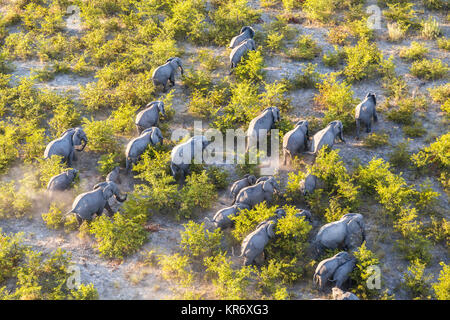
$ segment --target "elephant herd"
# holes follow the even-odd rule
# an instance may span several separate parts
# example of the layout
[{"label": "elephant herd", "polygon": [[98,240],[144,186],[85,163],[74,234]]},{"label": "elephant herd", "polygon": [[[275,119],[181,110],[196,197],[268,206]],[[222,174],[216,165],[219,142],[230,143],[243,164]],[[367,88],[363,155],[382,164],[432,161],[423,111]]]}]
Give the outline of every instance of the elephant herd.
[{"label": "elephant herd", "polygon": [[[321,261],[317,267],[313,278],[314,282],[321,290],[334,283],[333,296],[342,299],[358,299],[352,294],[341,290],[357,262],[351,252],[361,245],[365,238],[364,220],[362,214],[350,213],[345,215],[338,221],[326,224],[320,228],[313,242],[313,246],[319,255],[326,249],[340,249],[345,250],[328,259]],[[245,209],[249,210],[264,201],[271,202],[274,194],[280,192],[280,188],[274,177],[262,177],[258,179],[253,175],[245,175],[243,178],[233,183],[230,190],[230,196],[233,200],[231,206],[220,210],[214,216],[212,221],[217,228],[225,229],[233,227],[233,218]],[[288,160],[302,152],[315,154],[327,144],[331,148],[338,137],[344,143],[342,122],[338,120],[332,121],[310,139],[307,120],[301,120],[296,123],[294,128],[284,135],[282,147],[285,166]],[[163,143],[163,135],[158,126],[160,115],[165,117],[164,103],[160,101],[152,101],[137,115],[135,122],[138,136],[129,141],[125,150],[126,168],[127,175],[148,147]],[[95,214],[101,215],[106,208],[109,216],[113,214],[108,200],[114,196],[117,201],[124,202],[128,196],[121,194],[117,185],[119,178],[119,166],[107,175],[106,181],[96,184],[93,189],[76,197],[68,214],[75,214],[79,224],[84,220],[91,221]],[[276,236],[274,230],[279,219],[286,215],[284,209],[277,209],[274,216],[260,223],[241,243],[241,254],[245,265],[251,264],[263,254],[265,246]],[[76,157],[76,152],[82,152],[88,143],[87,136],[81,127],[66,130],[61,137],[50,142],[45,149],[44,157],[49,158],[54,155],[61,156],[70,168]],[[174,177],[181,176],[182,182],[190,170],[190,165],[197,152],[203,152],[210,142],[202,135],[197,135],[175,146],[171,153],[170,170]],[[269,107],[264,110],[250,122],[247,132],[247,152],[252,141],[257,145],[261,136],[270,132],[280,120],[280,110],[276,107]],[[255,33],[252,27],[247,26],[242,28],[240,34],[233,38],[229,46],[232,50],[230,54],[231,73],[247,52],[256,48],[253,38]],[[364,100],[356,107],[355,116],[358,138],[362,123],[370,133],[372,120],[377,121],[375,93],[369,92]],[[165,64],[155,69],[152,79],[155,86],[161,85],[166,93],[168,82],[175,86],[175,75],[178,68],[183,72],[182,62],[178,56],[167,60]],[[71,187],[79,172],[75,169],[69,169],[64,172],[51,178],[47,187],[50,197]],[[301,183],[301,193],[306,194],[314,192],[319,179],[309,173]],[[306,210],[300,210],[297,215],[312,223],[311,213]]]}]

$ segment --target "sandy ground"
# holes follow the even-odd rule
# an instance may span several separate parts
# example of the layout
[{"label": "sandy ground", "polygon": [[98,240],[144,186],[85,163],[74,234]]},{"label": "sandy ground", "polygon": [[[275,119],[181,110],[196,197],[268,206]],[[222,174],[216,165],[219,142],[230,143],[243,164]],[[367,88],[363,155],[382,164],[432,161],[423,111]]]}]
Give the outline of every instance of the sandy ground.
[{"label": "sandy ground", "polygon": [[[61,248],[71,252],[74,264],[80,266],[82,282],[93,282],[98,291],[101,299],[167,299],[176,298],[181,289],[175,284],[162,279],[160,269],[142,265],[142,254],[150,250],[164,254],[176,252],[182,224],[169,217],[158,215],[152,217],[151,222],[160,225],[160,231],[149,234],[148,241],[140,252],[128,257],[121,263],[104,259],[99,256],[92,239],[79,239],[76,232],[67,234],[62,231],[53,231],[46,228],[40,214],[47,210],[44,205],[34,211],[32,219],[0,220],[0,228],[7,233],[25,232],[26,243],[39,250],[46,252]],[[367,245],[381,257],[383,286],[396,294],[397,300],[407,297],[400,287],[401,275],[406,269],[407,264],[394,249],[393,244],[396,236],[386,237],[386,229],[370,217],[366,222],[368,238]],[[350,166],[354,158],[358,158],[365,165],[375,156],[388,160],[388,155],[392,150],[391,146],[385,146],[375,149],[364,148],[360,140],[356,140],[354,134],[346,135],[346,144],[335,144],[346,164]],[[310,62],[318,64],[318,71],[323,74],[334,70],[330,68],[325,68],[321,62],[321,56],[312,61],[302,62],[291,61],[286,58],[277,56],[265,58],[268,83],[279,79],[286,74],[293,74]],[[449,54],[437,48],[436,42],[410,38],[394,44],[385,40],[387,32],[385,21],[377,32],[376,43],[385,56],[398,53],[401,47],[408,46],[413,40],[425,42],[430,49],[428,57],[441,59],[446,63],[450,63]],[[293,110],[289,116],[293,119],[322,114],[314,106],[313,99],[316,89],[292,91],[289,96],[292,100]],[[171,130],[182,127],[192,128],[194,118],[187,113],[188,96],[178,80],[175,89],[173,104],[176,114],[170,125]],[[83,152],[74,166],[81,171],[82,188],[87,190],[102,179],[95,169],[99,155],[88,152]],[[69,92],[76,97],[79,93],[79,86],[96,80],[92,77],[79,77],[71,75],[58,75],[54,80],[38,84],[37,86],[63,92]],[[402,75],[412,89],[425,94],[427,88],[445,83],[448,79],[424,83],[409,74],[410,63],[406,63],[397,57],[395,61],[397,74]],[[449,130],[439,125],[442,114],[437,104],[431,104],[422,121],[429,135],[440,135]],[[306,24],[293,24],[300,34],[312,35],[325,52],[334,48],[326,40],[327,28]],[[405,140],[400,126],[386,121],[381,113],[378,123],[373,126],[374,131],[384,131],[388,133],[390,145],[395,145]],[[374,91],[380,104],[384,99],[383,92],[377,80],[365,80],[352,85],[356,97],[363,99],[368,91]],[[303,279],[289,289],[295,299],[307,299],[324,297],[311,288],[312,279]],[[433,260],[427,271],[436,276],[440,270],[439,261],[448,262],[447,249],[440,245],[433,248]],[[15,62],[13,75],[17,79],[31,75],[29,70],[44,67],[39,61]],[[229,205],[228,191],[223,191],[213,208],[209,210],[195,220],[199,222],[204,221],[204,217],[212,217],[216,211]],[[433,188],[441,194],[439,204],[446,213],[446,219],[450,219],[448,199],[439,183],[433,178]],[[427,144],[426,137],[411,140],[410,145],[411,151],[415,151]],[[228,65],[228,59],[225,48],[210,47],[220,56],[224,66]],[[448,37],[450,27],[443,16],[434,14],[439,20],[444,35]],[[196,49],[185,43],[183,62],[194,56]],[[273,19],[274,10],[266,10],[262,17],[263,22],[267,22]],[[125,192],[130,191],[130,179],[124,179],[120,189]],[[280,177],[285,179],[290,168],[281,168]],[[198,283],[197,287],[206,292],[209,284]],[[410,180],[410,175],[406,171],[404,175],[409,182],[418,184],[418,180]],[[253,6],[258,7],[258,1],[251,1]],[[223,66],[218,72],[228,72]],[[231,168],[232,178],[237,177]],[[261,24],[254,27],[261,29]],[[70,205],[71,199],[65,202]]]}]

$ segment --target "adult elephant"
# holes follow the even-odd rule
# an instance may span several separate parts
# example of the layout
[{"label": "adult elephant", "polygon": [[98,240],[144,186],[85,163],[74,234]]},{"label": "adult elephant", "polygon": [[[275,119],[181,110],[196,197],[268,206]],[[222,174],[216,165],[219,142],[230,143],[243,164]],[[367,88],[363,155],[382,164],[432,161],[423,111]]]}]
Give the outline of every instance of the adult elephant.
[{"label": "adult elephant", "polygon": [[52,198],[55,192],[65,191],[71,187],[75,179],[78,174],[78,170],[74,169],[69,169],[60,174],[53,176],[50,180],[47,186],[47,190],[49,193],[50,198]]},{"label": "adult elephant", "polygon": [[254,145],[259,146],[259,141],[260,135],[267,134],[269,133],[271,129],[275,128],[275,124],[280,121],[280,110],[276,107],[269,107],[264,109],[262,113],[250,121],[247,133],[247,152],[251,146],[249,145]]},{"label": "adult elephant", "polygon": [[366,132],[370,134],[372,126],[372,120],[377,123],[378,119],[376,109],[376,96],[374,92],[369,92],[366,96],[364,101],[361,102],[355,109],[356,133],[357,139],[359,139],[360,128],[361,124],[366,125]]},{"label": "adult elephant", "polygon": [[141,134],[143,130],[153,127],[158,125],[160,114],[164,117],[166,115],[165,112],[164,105],[163,101],[153,101],[146,105],[144,110],[140,111],[136,116],[135,123],[138,133]]},{"label": "adult elephant", "polygon": [[256,45],[253,39],[247,39],[241,43],[231,51],[230,56],[230,75],[233,71],[233,70],[241,60],[244,55],[249,51],[253,51],[256,50]]},{"label": "adult elephant", "polygon": [[294,128],[286,133],[283,138],[283,148],[284,166],[287,162],[287,156],[288,154],[291,160],[294,155],[298,154],[302,151],[307,151],[308,135],[308,121],[304,120],[300,120],[302,121],[298,121]]},{"label": "adult elephant", "polygon": [[314,241],[314,245],[319,253],[320,252],[325,249],[345,249],[352,250],[360,246],[365,241],[365,227],[363,215],[356,213],[347,213],[340,220],[326,224],[320,228]]},{"label": "adult elephant", "polygon": [[262,181],[252,186],[246,187],[241,190],[237,196],[234,203],[239,204],[239,203],[247,205],[253,207],[258,204],[264,201],[271,202],[274,192],[279,192],[279,186],[275,179],[272,177],[265,181]]},{"label": "adult elephant", "polygon": [[247,187],[255,184],[257,179],[254,175],[252,175],[246,174],[242,179],[235,181],[232,185],[230,189],[230,196],[234,201],[240,190],[241,190],[245,187]]},{"label": "adult elephant", "polygon": [[231,42],[230,43],[229,48],[233,49],[234,48],[241,44],[244,41],[248,39],[253,39],[255,32],[253,28],[249,26],[245,26],[240,30],[240,34],[232,38]]},{"label": "adult elephant", "polygon": [[216,228],[219,228],[224,229],[232,227],[234,225],[234,221],[229,218],[236,216],[241,212],[239,211],[246,209],[250,209],[250,207],[246,205],[241,203],[238,203],[231,206],[232,207],[227,207],[220,210],[215,214],[212,220],[212,221]]},{"label": "adult elephant", "polygon": [[201,135],[195,135],[185,142],[175,146],[172,150],[171,155],[171,161],[170,166],[173,177],[181,176],[181,181],[184,182],[186,175],[190,173],[190,166],[194,157],[200,161],[203,161],[203,151],[210,143],[205,136]]},{"label": "adult elephant", "polygon": [[50,158],[54,155],[63,156],[63,162],[67,162],[68,166],[72,166],[72,162],[75,158],[75,150],[79,151],[83,151],[88,141],[87,137],[85,133],[81,127],[69,129],[63,133],[61,137],[50,142],[47,146],[44,153],[44,158]]},{"label": "adult elephant", "polygon": [[336,120],[331,122],[323,129],[318,132],[313,136],[312,143],[312,148],[311,153],[315,154],[323,147],[326,145],[331,148],[334,144],[337,137],[343,142],[345,143],[343,136],[343,125],[340,120]]},{"label": "adult elephant", "polygon": [[112,216],[114,213],[109,205],[108,201],[113,195],[113,190],[109,185],[104,188],[97,188],[91,191],[86,192],[81,194],[76,197],[72,205],[72,209],[66,214],[75,214],[77,220],[80,225],[85,220],[90,222],[93,218],[94,214],[97,214],[98,216],[102,215],[104,209],[106,208],[108,212],[108,216]]},{"label": "adult elephant", "polygon": [[321,290],[326,289],[332,283],[334,283],[334,287],[341,289],[344,284],[349,278],[349,276],[356,264],[356,260],[353,256],[346,252],[340,252],[332,257],[324,260],[319,263],[316,269],[313,277],[313,281],[316,286]]},{"label": "adult elephant", "polygon": [[175,74],[177,69],[179,68],[182,76],[184,72],[182,65],[181,59],[177,57],[173,57],[168,59],[164,65],[157,67],[153,73],[152,78],[153,82],[155,86],[163,85],[163,92],[167,92],[167,82],[169,81],[175,87]]},{"label": "adult elephant", "polygon": [[260,223],[253,232],[246,236],[241,245],[241,253],[240,257],[244,257],[244,265],[246,266],[250,265],[254,262],[255,258],[262,254],[266,245],[268,244],[269,240],[275,237],[275,233],[274,229],[276,225],[276,219],[269,219]]},{"label": "adult elephant", "polygon": [[159,143],[162,144],[163,142],[163,138],[161,130],[157,127],[154,127],[144,130],[140,136],[131,140],[128,144],[125,152],[126,158],[126,170],[128,174],[131,170],[132,166],[137,163],[142,154],[143,154],[149,145],[155,145]]}]

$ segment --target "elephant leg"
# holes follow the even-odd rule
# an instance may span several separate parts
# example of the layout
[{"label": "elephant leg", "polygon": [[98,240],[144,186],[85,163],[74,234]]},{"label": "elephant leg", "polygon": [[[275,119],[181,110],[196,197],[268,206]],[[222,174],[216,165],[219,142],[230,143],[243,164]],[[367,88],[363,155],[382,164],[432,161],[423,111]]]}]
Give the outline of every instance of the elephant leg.
[{"label": "elephant leg", "polygon": [[369,121],[366,125],[366,132],[369,133],[371,132],[371,122]]},{"label": "elephant leg", "polygon": [[373,118],[374,122],[377,122],[378,121],[378,117],[376,111],[374,111]]},{"label": "elephant leg", "polygon": [[287,160],[287,156],[286,158],[287,154],[286,150],[284,150],[283,155],[284,159],[283,160],[283,165],[286,166]]},{"label": "elephant leg", "polygon": [[167,91],[167,80],[163,85],[163,92],[166,93]]},{"label": "elephant leg", "polygon": [[360,120],[356,120],[356,139],[359,140],[360,126]]},{"label": "elephant leg", "polygon": [[77,221],[79,226],[81,226],[81,225],[83,221],[81,217],[77,214],[75,214]]},{"label": "elephant leg", "polygon": [[108,211],[108,214],[106,214],[110,217],[112,217],[114,214],[114,212],[110,206],[108,202],[107,200],[104,208]]},{"label": "elephant leg", "polygon": [[173,72],[172,74],[169,79],[169,80],[173,87],[174,85],[175,87],[175,77]]},{"label": "elephant leg", "polygon": [[130,159],[128,157],[126,160],[126,171],[128,175],[131,171],[132,167],[132,163]]},{"label": "elephant leg", "polygon": [[67,159],[67,163],[70,168],[72,165],[73,160],[74,156],[74,150],[71,150],[71,151],[68,156]]}]

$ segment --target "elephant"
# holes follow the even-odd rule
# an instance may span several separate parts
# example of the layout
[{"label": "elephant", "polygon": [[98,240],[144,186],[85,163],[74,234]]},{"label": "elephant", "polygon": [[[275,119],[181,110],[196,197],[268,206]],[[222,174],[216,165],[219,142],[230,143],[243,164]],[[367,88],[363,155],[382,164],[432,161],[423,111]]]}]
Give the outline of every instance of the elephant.
[{"label": "elephant", "polygon": [[185,142],[175,146],[172,150],[171,155],[171,161],[170,165],[172,176],[176,177],[181,174],[181,181],[184,182],[185,177],[190,171],[190,166],[195,155],[199,156],[198,152],[201,152],[201,159],[203,159],[203,151],[210,143],[205,136],[201,135],[196,135],[191,138]]},{"label": "elephant", "polygon": [[227,207],[220,210],[215,214],[212,221],[217,228],[225,229],[228,228],[232,227],[234,225],[234,221],[230,219],[231,217],[236,216],[238,215],[241,210],[245,209],[249,209],[251,208],[247,205],[239,203],[237,203],[230,207]]},{"label": "elephant", "polygon": [[255,141],[258,146],[259,140],[259,135],[265,133],[261,130],[265,130],[266,135],[270,130],[274,128],[276,123],[280,121],[280,110],[276,107],[268,107],[259,115],[250,121],[247,133],[247,151],[249,150],[251,142]]},{"label": "elephant", "polygon": [[334,144],[336,137],[339,137],[341,141],[345,143],[343,136],[343,126],[341,120],[336,120],[331,122],[323,129],[318,132],[313,136],[312,143],[312,149],[310,153],[316,154],[321,148],[327,145],[331,148]]},{"label": "elephant", "polygon": [[347,252],[343,251],[330,258],[321,261],[316,268],[313,278],[314,284],[321,290],[326,289],[331,281],[335,283],[334,287],[342,288],[342,285],[348,280],[350,273],[353,269],[356,263],[356,259],[351,255]]},{"label": "elephant", "polygon": [[265,247],[271,238],[275,237],[274,227],[276,226],[276,221],[269,219],[260,223],[253,232],[246,236],[241,245],[241,253],[240,257],[244,257],[244,265],[246,266],[250,265],[254,262],[255,258],[262,254]]},{"label": "elephant", "polygon": [[234,203],[242,203],[252,207],[264,201],[270,202],[274,193],[279,191],[279,186],[275,179],[272,177],[265,181],[262,181],[252,186],[246,187],[241,190],[238,194]]},{"label": "elephant", "polygon": [[311,194],[315,191],[317,185],[318,179],[316,176],[310,173],[308,173],[305,178],[300,183],[300,190],[304,196]]},{"label": "elephant", "polygon": [[357,139],[359,139],[359,136],[361,123],[366,126],[366,132],[369,133],[371,132],[372,118],[376,123],[378,120],[376,109],[376,96],[374,92],[369,92],[364,99],[355,109],[356,133]]},{"label": "elephant", "polygon": [[256,182],[256,177],[253,175],[246,174],[243,179],[238,180],[233,183],[230,189],[230,197],[234,200],[241,189],[255,184]]},{"label": "elephant", "polygon": [[127,197],[127,195],[122,196],[120,191],[116,183],[112,181],[106,181],[104,182],[99,183],[95,185],[94,184],[93,190],[95,190],[101,188],[101,189],[110,188],[114,196],[114,197],[117,201],[122,203],[122,202],[126,201]]},{"label": "elephant", "polygon": [[[63,157],[63,162],[67,162],[69,168],[72,164],[72,161],[75,160],[75,150],[79,151],[83,151],[88,141],[87,137],[85,133],[81,127],[77,127],[66,130],[61,137],[50,142],[46,147],[44,154],[44,159],[50,158],[54,155],[58,155]],[[77,148],[77,147],[81,145],[81,148]]]},{"label": "elephant", "polygon": [[136,117],[135,123],[139,136],[143,130],[150,128],[157,125],[159,121],[159,113],[163,116],[167,115],[165,114],[164,103],[161,101],[153,101],[146,105],[145,109],[138,113]]},{"label": "elephant", "polygon": [[120,171],[120,167],[116,166],[106,177],[106,181],[108,182],[111,181],[115,183],[119,183],[120,181],[120,175],[119,177]]},{"label": "elephant", "polygon": [[283,146],[284,166],[287,162],[287,154],[292,159],[294,155],[298,154],[302,151],[307,151],[308,137],[308,121],[302,120],[296,123],[294,128],[285,134],[283,138]]},{"label": "elephant", "polygon": [[74,169],[69,169],[62,173],[54,176],[51,178],[47,186],[47,190],[49,193],[50,198],[52,198],[55,191],[62,191],[66,190],[70,188],[75,179],[78,174],[78,170]]},{"label": "elephant", "polygon": [[310,211],[309,210],[301,209],[296,215],[296,217],[304,217],[304,220],[309,222],[312,223],[312,215]]},{"label": "elephant", "polygon": [[356,295],[350,292],[345,292],[339,288],[337,287],[333,287],[332,290],[333,300],[360,300]]},{"label": "elephant", "polygon": [[268,180],[272,177],[270,176],[263,176],[259,178],[258,178],[255,183],[256,184],[260,182],[263,182]]},{"label": "elephant", "polygon": [[241,60],[244,55],[249,51],[255,51],[256,49],[256,45],[253,39],[247,39],[238,45],[237,47],[233,48],[230,54],[230,75],[231,75],[234,69]]},{"label": "elephant", "polygon": [[230,48],[232,49],[236,47],[244,41],[248,39],[253,39],[255,32],[253,28],[249,26],[245,26],[240,30],[240,34],[232,38],[229,47]]},{"label": "elephant", "polygon": [[126,169],[128,174],[131,170],[133,164],[136,164],[141,156],[145,151],[149,145],[155,145],[159,143],[162,144],[163,142],[163,137],[161,131],[158,127],[152,127],[142,131],[140,136],[131,140],[128,144],[125,152],[126,158]]},{"label": "elephant", "polygon": [[363,215],[356,213],[347,213],[340,220],[326,224],[319,229],[314,242],[316,249],[320,252],[324,249],[335,249],[340,248],[352,250],[360,246],[365,240],[365,227]]},{"label": "elephant", "polygon": [[163,92],[167,92],[167,82],[169,81],[175,87],[175,75],[177,68],[180,68],[181,74],[182,76],[184,72],[182,65],[181,59],[177,57],[173,57],[168,59],[164,65],[157,67],[153,73],[152,78],[154,86],[163,85]]},{"label": "elephant", "polygon": [[81,194],[76,197],[72,205],[72,209],[66,214],[68,215],[74,213],[80,226],[84,220],[91,221],[95,213],[99,216],[102,215],[104,209],[106,208],[108,212],[108,216],[112,216],[114,213],[109,205],[108,201],[113,195],[113,190],[109,185],[104,188],[97,188],[91,191],[86,192]]}]

